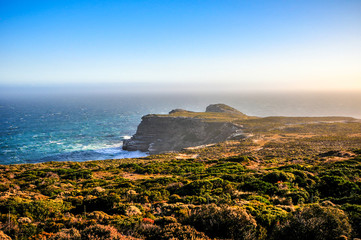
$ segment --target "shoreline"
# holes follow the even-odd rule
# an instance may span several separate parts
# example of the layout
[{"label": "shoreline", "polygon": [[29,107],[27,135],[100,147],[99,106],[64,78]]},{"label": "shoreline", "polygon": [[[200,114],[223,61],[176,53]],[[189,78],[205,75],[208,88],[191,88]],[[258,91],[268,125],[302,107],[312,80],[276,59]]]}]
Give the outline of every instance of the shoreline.
[{"label": "shoreline", "polygon": [[[12,162],[7,164],[0,163],[1,166],[13,165],[30,164],[34,164],[50,162],[78,162],[95,161],[99,161],[117,159],[125,159],[146,157],[150,155],[146,153],[139,151],[131,151],[123,150],[121,145],[120,147],[105,148],[90,150],[82,150],[70,152],[61,153],[44,157],[40,159],[26,160],[23,162],[16,163]],[[93,155],[93,158],[89,155]],[[109,151],[114,151],[113,153]]]}]

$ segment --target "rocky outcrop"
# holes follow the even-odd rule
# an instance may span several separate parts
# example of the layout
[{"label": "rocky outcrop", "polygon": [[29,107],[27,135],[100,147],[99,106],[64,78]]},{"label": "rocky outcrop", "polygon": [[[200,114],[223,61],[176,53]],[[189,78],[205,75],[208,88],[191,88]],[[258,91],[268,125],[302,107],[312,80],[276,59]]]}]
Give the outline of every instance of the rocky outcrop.
[{"label": "rocky outcrop", "polygon": [[192,111],[189,111],[182,109],[173,109],[175,110],[171,110],[169,113],[169,114],[178,113],[186,113],[189,112],[188,113]]},{"label": "rocky outcrop", "polygon": [[224,104],[211,104],[206,108],[206,112],[216,112],[227,113],[238,114],[240,115],[247,116],[236,109]]},{"label": "rocky outcrop", "polygon": [[[176,110],[167,115],[159,115],[151,114],[142,117],[142,121],[138,127],[136,134],[130,140],[124,140],[123,145],[123,150],[134,151],[139,150],[144,152],[148,152],[151,154],[155,154],[170,151],[177,151],[184,148],[224,141],[235,135],[239,135],[242,127],[229,121],[229,117],[235,113],[219,113],[214,114],[202,113],[196,113],[183,110]],[[224,115],[228,118],[221,119],[218,117]],[[239,114],[243,114],[236,110]],[[212,118],[216,115],[216,119]]]}]

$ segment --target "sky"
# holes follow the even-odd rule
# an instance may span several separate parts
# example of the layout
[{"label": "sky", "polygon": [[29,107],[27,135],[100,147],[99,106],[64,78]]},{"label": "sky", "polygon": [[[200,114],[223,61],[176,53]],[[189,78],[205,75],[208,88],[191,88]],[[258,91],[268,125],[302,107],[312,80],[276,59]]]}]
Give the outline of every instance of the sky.
[{"label": "sky", "polygon": [[115,88],[159,87],[195,90],[199,89],[260,90],[266,91],[281,90],[361,90],[361,1],[357,0],[268,1],[252,0],[247,1],[237,0],[155,0],[151,1],[127,0],[112,1],[108,0],[58,0],[36,1],[0,0],[0,88],[17,88],[75,86],[107,86]]}]

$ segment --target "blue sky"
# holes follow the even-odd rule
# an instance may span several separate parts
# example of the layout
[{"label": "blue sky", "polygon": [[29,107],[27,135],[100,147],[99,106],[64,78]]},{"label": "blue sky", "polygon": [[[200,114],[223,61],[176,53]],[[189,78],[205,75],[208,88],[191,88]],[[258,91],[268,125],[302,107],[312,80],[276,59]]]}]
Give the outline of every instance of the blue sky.
[{"label": "blue sky", "polygon": [[303,89],[307,90],[328,89],[361,89],[361,1],[332,1],[255,1],[225,0],[209,1],[205,0],[143,1],[131,0],[127,1],[63,0],[34,1],[0,0],[0,81],[1,85],[35,86],[39,85],[94,84],[126,84],[131,83],[189,85],[195,84],[201,86],[206,83],[216,88],[220,86],[231,89]]}]

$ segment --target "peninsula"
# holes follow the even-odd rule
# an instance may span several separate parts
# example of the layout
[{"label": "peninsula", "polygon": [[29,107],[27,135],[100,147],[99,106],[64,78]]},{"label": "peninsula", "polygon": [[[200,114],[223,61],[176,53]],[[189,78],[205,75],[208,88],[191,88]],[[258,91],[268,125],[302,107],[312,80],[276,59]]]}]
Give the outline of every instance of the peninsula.
[{"label": "peninsula", "polygon": [[223,104],[214,104],[208,106],[205,112],[193,112],[180,109],[171,110],[168,115],[154,114],[150,114],[142,117],[142,121],[138,127],[136,134],[131,139],[123,141],[123,150],[133,151],[138,150],[152,154],[156,154],[171,151],[178,151],[188,147],[217,143],[223,141],[228,140],[236,136],[242,135],[242,125],[235,123],[236,120],[244,119],[248,119],[249,117],[235,109]]},{"label": "peninsula", "polygon": [[138,126],[136,134],[129,139],[123,141],[123,150],[148,152],[151,154],[156,154],[174,151],[179,151],[186,148],[213,144],[229,140],[233,140],[245,138],[252,136],[256,133],[261,133],[278,129],[282,129],[285,131],[293,131],[292,128],[299,128],[306,124],[347,122],[358,120],[348,117],[267,117],[263,118],[250,116],[244,114],[236,109],[224,104],[212,104],[207,107],[205,112],[194,112],[181,109],[176,109],[169,112],[169,114],[150,114],[143,116],[140,125]]}]

